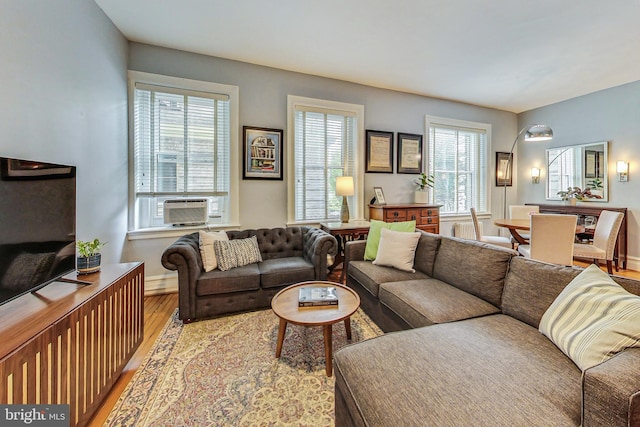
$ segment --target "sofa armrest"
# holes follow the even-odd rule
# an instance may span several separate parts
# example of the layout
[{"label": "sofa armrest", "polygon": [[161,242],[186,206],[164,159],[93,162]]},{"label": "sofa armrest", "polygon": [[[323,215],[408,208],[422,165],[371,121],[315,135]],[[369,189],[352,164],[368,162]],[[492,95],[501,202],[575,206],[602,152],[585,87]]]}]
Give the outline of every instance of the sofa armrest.
[{"label": "sofa armrest", "polygon": [[348,266],[350,261],[360,261],[364,260],[364,256],[366,244],[366,240],[356,240],[352,241],[347,241],[344,248],[344,258],[343,265],[345,276],[345,278],[348,274]]},{"label": "sofa armrest", "polygon": [[632,348],[624,351],[596,366],[585,371],[583,375],[583,419],[582,426],[586,427],[599,426],[631,426],[640,424],[640,363],[640,348]]},{"label": "sofa armrest", "polygon": [[327,255],[335,256],[337,253],[337,240],[330,234],[318,228],[312,227],[304,227],[303,238],[304,253],[304,258],[311,262],[314,266],[315,276],[315,280],[327,280],[328,266]]},{"label": "sofa armrest", "polygon": [[179,308],[179,318],[184,320],[195,318],[195,288],[196,282],[203,270],[203,266],[199,248],[199,233],[193,233],[181,237],[163,251],[161,262],[164,267],[170,270],[178,270]]}]

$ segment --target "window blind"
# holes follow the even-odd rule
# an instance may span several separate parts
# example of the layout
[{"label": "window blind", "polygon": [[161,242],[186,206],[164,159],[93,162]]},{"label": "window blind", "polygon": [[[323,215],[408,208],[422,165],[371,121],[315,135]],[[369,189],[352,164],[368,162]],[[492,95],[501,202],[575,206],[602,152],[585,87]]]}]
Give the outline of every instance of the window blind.
[{"label": "window blind", "polygon": [[480,129],[437,124],[433,123],[429,127],[429,170],[436,178],[436,184],[434,194],[434,202],[442,205],[441,213],[448,214],[469,213],[471,207],[475,207],[479,212],[487,211],[488,171],[488,143],[486,130]]},{"label": "window blind", "polygon": [[335,194],[336,177],[341,176],[354,175],[355,165],[356,124],[358,119],[352,115],[333,110],[303,108],[296,106],[294,114],[295,144],[294,156],[295,160],[294,174],[295,178],[294,200],[296,221],[317,221],[339,219],[342,198]]},{"label": "window blind", "polygon": [[[134,130],[133,134],[134,168],[134,184],[138,226],[156,226],[162,211],[162,201],[170,197],[210,197],[210,210],[223,207],[230,191],[230,104],[228,96],[136,83],[134,93]],[[213,212],[214,215],[223,215],[223,212]]]}]

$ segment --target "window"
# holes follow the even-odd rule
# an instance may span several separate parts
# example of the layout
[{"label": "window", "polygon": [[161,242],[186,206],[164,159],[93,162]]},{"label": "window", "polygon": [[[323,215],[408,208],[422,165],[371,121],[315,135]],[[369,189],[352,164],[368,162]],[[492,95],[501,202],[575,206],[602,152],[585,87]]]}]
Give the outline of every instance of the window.
[{"label": "window", "polygon": [[351,218],[362,218],[363,192],[363,183],[362,168],[358,167],[363,139],[364,106],[292,96],[288,96],[288,117],[289,197],[289,223],[315,223],[327,220],[340,220],[342,198],[335,194],[336,177],[341,176],[354,176],[355,195],[348,198]]},{"label": "window", "polygon": [[130,72],[131,119],[131,149],[133,166],[130,229],[137,230],[165,226],[163,216],[163,202],[168,199],[185,198],[207,199],[208,223],[214,225],[227,225],[237,220],[237,196],[233,190],[237,185],[237,167],[238,159],[237,114],[237,87],[216,84],[136,72]]},{"label": "window", "polygon": [[489,204],[488,200],[489,188],[489,155],[491,125],[427,116],[426,121],[426,129],[428,129],[428,171],[436,177],[436,184],[434,194],[434,203],[443,205],[440,212],[444,215],[452,215],[469,213],[471,207],[475,207],[478,212],[487,212]]}]

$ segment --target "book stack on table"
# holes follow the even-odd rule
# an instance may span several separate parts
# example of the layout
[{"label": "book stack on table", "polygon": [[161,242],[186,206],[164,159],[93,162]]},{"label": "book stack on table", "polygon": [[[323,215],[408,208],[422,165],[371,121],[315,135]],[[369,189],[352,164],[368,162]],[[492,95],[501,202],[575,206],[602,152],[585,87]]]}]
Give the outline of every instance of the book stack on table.
[{"label": "book stack on table", "polygon": [[338,298],[336,288],[333,286],[306,286],[299,289],[299,307],[335,306],[338,306]]}]

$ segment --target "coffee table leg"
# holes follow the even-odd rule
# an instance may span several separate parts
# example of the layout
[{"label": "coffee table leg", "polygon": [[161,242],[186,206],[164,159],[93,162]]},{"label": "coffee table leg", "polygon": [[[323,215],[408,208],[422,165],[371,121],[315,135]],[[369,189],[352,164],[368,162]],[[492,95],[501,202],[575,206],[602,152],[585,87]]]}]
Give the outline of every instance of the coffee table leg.
[{"label": "coffee table leg", "polygon": [[276,350],[276,358],[279,358],[281,355],[282,348],[285,334],[287,325],[286,321],[282,319],[280,319],[279,324],[278,336]]},{"label": "coffee table leg", "polygon": [[351,326],[350,317],[349,317],[344,320],[344,323],[346,332],[346,336],[348,340],[350,340],[352,339]]},{"label": "coffee table leg", "polygon": [[328,377],[332,376],[332,324],[328,324],[323,326],[324,338],[325,350],[326,370],[326,374]]}]

